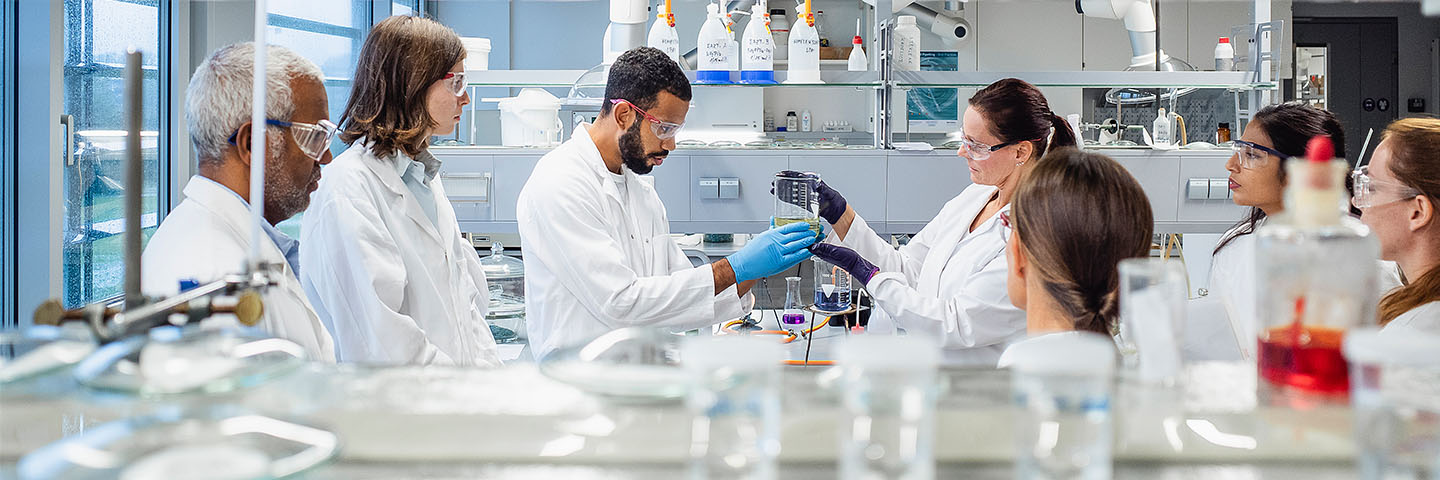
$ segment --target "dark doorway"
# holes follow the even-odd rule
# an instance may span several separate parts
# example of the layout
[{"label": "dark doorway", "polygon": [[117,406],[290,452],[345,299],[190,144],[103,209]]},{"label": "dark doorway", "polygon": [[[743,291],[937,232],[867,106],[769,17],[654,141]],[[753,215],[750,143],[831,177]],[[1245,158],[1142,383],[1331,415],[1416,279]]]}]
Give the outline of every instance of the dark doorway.
[{"label": "dark doorway", "polygon": [[[1375,132],[1367,150],[1373,151],[1380,133],[1389,123],[1398,118],[1404,102],[1398,98],[1398,31],[1396,18],[1368,18],[1296,17],[1294,25],[1294,40],[1297,70],[1295,80],[1284,90],[1287,100],[1303,99],[1312,103],[1323,102],[1325,108],[1336,114],[1345,128],[1347,160],[1353,163],[1363,156],[1368,158],[1368,152],[1360,152],[1368,130],[1373,128]],[[1318,79],[1302,70],[1301,54],[1307,56],[1310,62],[1323,61],[1323,66],[1310,65],[1309,72],[1324,72]]]}]

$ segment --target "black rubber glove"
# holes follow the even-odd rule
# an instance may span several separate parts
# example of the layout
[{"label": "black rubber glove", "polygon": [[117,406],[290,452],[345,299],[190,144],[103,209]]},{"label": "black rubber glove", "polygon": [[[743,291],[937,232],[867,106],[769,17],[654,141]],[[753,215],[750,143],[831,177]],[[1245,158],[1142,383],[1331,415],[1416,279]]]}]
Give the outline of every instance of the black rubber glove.
[{"label": "black rubber glove", "polygon": [[863,285],[867,285],[879,269],[874,265],[864,259],[854,250],[841,246],[830,244],[820,243],[811,246],[810,251],[817,257],[837,266],[846,271]]}]

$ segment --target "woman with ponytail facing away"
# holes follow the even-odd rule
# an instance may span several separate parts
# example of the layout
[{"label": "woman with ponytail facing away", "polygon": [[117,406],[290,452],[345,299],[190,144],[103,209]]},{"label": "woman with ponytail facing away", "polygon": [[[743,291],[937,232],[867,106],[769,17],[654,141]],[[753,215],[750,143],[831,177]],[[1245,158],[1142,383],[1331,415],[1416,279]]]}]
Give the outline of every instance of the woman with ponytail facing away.
[{"label": "woman with ponytail facing away", "polygon": [[821,183],[818,190],[820,214],[834,229],[829,242],[811,247],[815,255],[848,271],[870,292],[876,307],[869,324],[871,334],[903,330],[908,334],[933,337],[943,346],[946,364],[994,366],[1007,344],[1024,338],[1026,331],[1025,314],[1012,303],[1006,288],[1007,266],[1004,251],[1010,233],[999,217],[1008,211],[1020,176],[1049,150],[1076,146],[1076,137],[1065,120],[1052,112],[1040,89],[1020,79],[1003,79],[982,89],[970,98],[963,119],[963,144],[957,154],[966,162],[972,183],[946,204],[937,216],[899,250],[871,229],[838,192]]},{"label": "woman with ponytail facing away", "polygon": [[1153,234],[1153,216],[1148,200],[1138,182],[1120,164],[1105,156],[1067,148],[1047,155],[1022,177],[1009,212],[1001,216],[1012,232],[1005,251],[1009,265],[1008,288],[1010,299],[1027,314],[1027,332],[1032,335],[1069,331],[1087,331],[1110,336],[1119,316],[1118,299],[1119,276],[1117,266],[1122,259],[1148,257]]}]

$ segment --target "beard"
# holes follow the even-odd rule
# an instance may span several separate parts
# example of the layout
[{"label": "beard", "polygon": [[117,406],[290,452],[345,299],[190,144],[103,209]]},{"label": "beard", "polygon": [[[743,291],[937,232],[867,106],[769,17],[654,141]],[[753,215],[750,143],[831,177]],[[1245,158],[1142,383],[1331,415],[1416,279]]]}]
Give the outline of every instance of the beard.
[{"label": "beard", "polygon": [[623,164],[634,173],[642,175],[650,173],[654,167],[646,161],[652,157],[663,157],[668,155],[668,150],[662,150],[655,152],[645,152],[642,137],[640,131],[641,122],[638,118],[618,140],[620,152]]},{"label": "beard", "polygon": [[283,130],[279,135],[271,136],[267,146],[265,170],[265,214],[267,218],[274,218],[280,221],[290,218],[306,209],[309,203],[309,183],[318,179],[319,173],[318,168],[301,184],[297,184],[286,170],[284,162],[286,144]]}]

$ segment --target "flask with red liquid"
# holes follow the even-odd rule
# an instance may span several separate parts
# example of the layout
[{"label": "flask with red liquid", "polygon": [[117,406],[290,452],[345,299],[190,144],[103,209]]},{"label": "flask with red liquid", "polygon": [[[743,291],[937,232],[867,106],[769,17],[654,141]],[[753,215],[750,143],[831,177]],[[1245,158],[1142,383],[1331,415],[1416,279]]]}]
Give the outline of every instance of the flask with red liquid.
[{"label": "flask with red liquid", "polygon": [[1262,383],[1286,391],[1344,395],[1349,391],[1348,366],[1340,350],[1345,332],[1354,327],[1376,324],[1379,243],[1367,227],[1347,214],[1348,193],[1343,185],[1349,166],[1344,160],[1334,158],[1334,149],[1329,137],[1315,137],[1307,147],[1307,158],[1288,161],[1284,211],[1258,230],[1256,240],[1258,348],[1259,373]]}]

